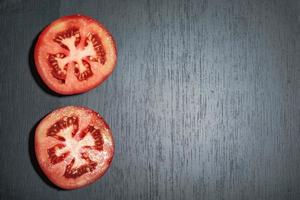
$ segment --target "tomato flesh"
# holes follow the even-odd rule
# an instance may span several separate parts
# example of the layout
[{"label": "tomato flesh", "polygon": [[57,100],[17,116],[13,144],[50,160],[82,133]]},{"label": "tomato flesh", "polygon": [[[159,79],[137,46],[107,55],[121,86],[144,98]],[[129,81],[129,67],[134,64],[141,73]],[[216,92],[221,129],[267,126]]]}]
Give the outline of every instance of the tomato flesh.
[{"label": "tomato flesh", "polygon": [[75,94],[87,91],[102,83],[112,72],[116,64],[117,54],[115,43],[111,35],[103,25],[90,17],[78,15],[73,15],[60,18],[49,25],[40,35],[35,48],[35,61],[37,69],[41,77],[48,87],[58,93],[63,94]]},{"label": "tomato flesh", "polygon": [[41,121],[36,130],[35,137],[35,148],[37,159],[42,169],[46,175],[53,183],[62,188],[67,189],[74,189],[82,187],[95,181],[102,176],[109,167],[113,157],[114,151],[114,144],[111,131],[109,127],[101,116],[88,108],[69,106],[54,111],[48,115]]}]

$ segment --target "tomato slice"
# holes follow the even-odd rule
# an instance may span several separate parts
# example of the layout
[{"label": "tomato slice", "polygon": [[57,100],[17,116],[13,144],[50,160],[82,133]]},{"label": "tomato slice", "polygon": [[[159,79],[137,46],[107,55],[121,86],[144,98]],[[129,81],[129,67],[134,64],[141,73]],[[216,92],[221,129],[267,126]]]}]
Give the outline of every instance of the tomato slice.
[{"label": "tomato slice", "polygon": [[82,187],[94,182],[102,176],[110,166],[114,153],[114,143],[111,130],[102,117],[94,111],[88,108],[73,106],[68,106],[56,110],[52,112],[41,121],[36,129],[35,136],[35,151],[38,162],[41,168],[48,178],[56,185],[64,189],[74,189]]},{"label": "tomato slice", "polygon": [[115,43],[113,37],[104,26],[95,20],[89,17],[80,15],[73,15],[59,18],[46,27],[40,35],[35,48],[34,57],[37,70],[42,79],[49,88],[58,93],[68,95],[82,93],[94,88],[106,80],[113,71],[115,67],[117,59],[117,52]]}]

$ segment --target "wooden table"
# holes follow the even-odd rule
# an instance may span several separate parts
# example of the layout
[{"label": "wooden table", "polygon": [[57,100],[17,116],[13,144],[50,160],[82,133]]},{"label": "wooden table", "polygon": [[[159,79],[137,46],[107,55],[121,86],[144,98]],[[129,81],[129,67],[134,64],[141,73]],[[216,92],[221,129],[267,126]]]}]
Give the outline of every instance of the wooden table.
[{"label": "wooden table", "polygon": [[[119,1],[115,0],[91,1],[1,0],[0,5],[0,84],[1,88],[0,103],[0,199],[23,199],[34,200],[61,199],[65,200],[116,199],[165,199],[245,200],[262,199],[279,200],[300,199],[300,19],[300,0],[211,0]],[[115,156],[111,168],[101,180],[83,189],[71,191],[58,190],[49,183],[38,167],[34,156],[33,139],[35,126],[45,115],[54,109],[66,105],[86,105],[102,114],[113,130],[116,146]],[[62,16],[76,13],[88,15],[100,21],[111,31],[117,42],[118,50],[118,65],[112,76],[101,86],[87,93],[73,96],[59,96],[49,92],[37,75],[33,60],[33,50],[38,33],[52,21]]]}]

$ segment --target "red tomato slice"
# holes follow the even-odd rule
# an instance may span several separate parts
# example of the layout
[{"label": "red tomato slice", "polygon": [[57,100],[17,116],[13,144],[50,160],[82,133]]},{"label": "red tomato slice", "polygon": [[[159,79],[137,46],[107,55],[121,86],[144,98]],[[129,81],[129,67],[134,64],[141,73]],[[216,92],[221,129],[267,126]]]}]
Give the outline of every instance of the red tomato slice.
[{"label": "red tomato slice", "polygon": [[68,95],[82,93],[94,88],[107,79],[114,69],[117,61],[117,52],[115,43],[112,36],[103,25],[90,17],[79,15],[72,15],[59,18],[46,27],[40,35],[35,48],[34,57],[37,70],[42,79],[49,88],[58,93]]},{"label": "red tomato slice", "polygon": [[48,178],[56,185],[64,189],[75,189],[85,186],[94,182],[102,176],[110,166],[114,153],[114,143],[111,130],[102,117],[94,111],[88,108],[72,106],[68,106],[56,110],[47,115],[39,124],[35,133],[35,151],[38,162],[41,168]]}]

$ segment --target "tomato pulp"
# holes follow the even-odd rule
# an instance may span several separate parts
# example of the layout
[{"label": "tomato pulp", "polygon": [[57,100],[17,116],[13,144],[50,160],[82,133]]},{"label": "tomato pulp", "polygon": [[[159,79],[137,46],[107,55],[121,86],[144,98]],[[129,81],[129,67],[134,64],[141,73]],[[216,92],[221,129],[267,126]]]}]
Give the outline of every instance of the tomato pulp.
[{"label": "tomato pulp", "polygon": [[44,82],[49,88],[57,93],[68,95],[82,93],[92,89],[99,85],[110,76],[114,69],[117,61],[117,52],[115,43],[113,37],[105,27],[94,19],[86,16],[78,15],[72,15],[59,18],[46,27],[40,35],[37,42],[34,53],[34,57],[37,70],[40,76]]},{"label": "tomato pulp", "polygon": [[114,154],[114,143],[111,130],[102,117],[97,113],[89,108],[73,106],[68,106],[56,110],[47,115],[39,124],[35,133],[35,151],[38,162],[42,170],[50,180],[56,185],[64,189],[75,189],[85,186],[94,182],[102,176],[106,172],[110,165]]}]

